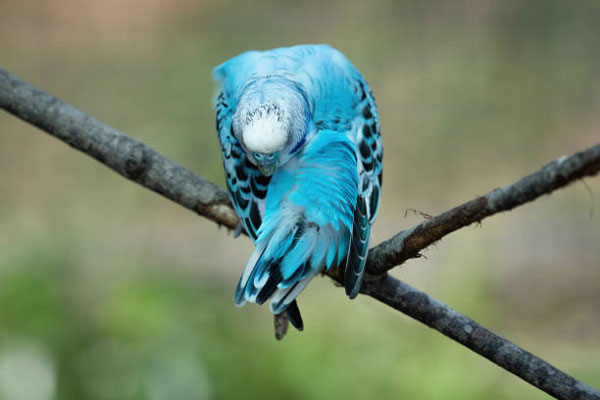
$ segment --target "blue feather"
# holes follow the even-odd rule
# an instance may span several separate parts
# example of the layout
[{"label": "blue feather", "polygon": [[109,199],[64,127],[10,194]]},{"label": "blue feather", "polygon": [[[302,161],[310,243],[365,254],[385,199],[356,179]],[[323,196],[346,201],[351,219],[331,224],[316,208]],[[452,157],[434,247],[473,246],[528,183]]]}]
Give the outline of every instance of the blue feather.
[{"label": "blue feather", "polygon": [[[303,45],[264,51],[252,51],[241,54],[216,67],[212,75],[221,86],[217,101],[217,126],[230,197],[246,231],[257,245],[243,272],[234,296],[237,306],[251,300],[260,304],[271,298],[271,309],[274,313],[287,312],[295,326],[300,329],[303,324],[295,299],[318,272],[334,267],[345,268],[344,283],[348,297],[353,298],[359,293],[368,251],[371,228],[377,213],[381,189],[383,151],[377,110],[370,88],[358,70],[338,51],[327,45]],[[271,164],[260,164],[268,159]],[[257,148],[248,149],[248,143]]]}]

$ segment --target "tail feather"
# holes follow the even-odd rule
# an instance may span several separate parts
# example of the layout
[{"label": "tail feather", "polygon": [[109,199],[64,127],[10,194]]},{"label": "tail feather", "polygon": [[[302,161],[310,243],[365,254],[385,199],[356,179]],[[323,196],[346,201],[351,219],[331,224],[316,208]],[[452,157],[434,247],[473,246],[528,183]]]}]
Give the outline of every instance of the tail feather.
[{"label": "tail feather", "polygon": [[[301,215],[294,220],[280,220],[280,224],[273,224],[273,230],[266,227],[259,235],[256,248],[246,266],[235,292],[235,299],[236,305],[242,305],[249,301],[262,304],[271,298],[270,306],[272,313],[278,313],[285,312],[294,303],[296,298],[307,285],[312,278],[325,266],[330,267],[328,259],[336,260],[344,257],[347,252],[349,239],[338,239],[331,228],[322,228],[313,223],[307,222]],[[335,250],[328,256],[331,242],[335,244]]]},{"label": "tail feather", "polygon": [[294,293],[294,296],[288,296],[285,301],[278,305],[276,313],[285,311],[287,305],[291,303],[308,282],[304,282],[305,278],[314,275],[312,270],[315,265],[310,262],[318,237],[318,229],[314,227],[309,227],[304,219],[299,218],[294,221],[288,221],[275,225],[274,229],[262,231],[256,248],[246,266],[235,292],[235,301],[237,305],[243,305],[247,301],[262,304],[276,293]]},{"label": "tail feather", "polygon": [[362,282],[367,255],[371,228],[364,198],[359,196],[357,200],[357,205],[354,216],[354,220],[352,236],[345,271],[344,284],[347,296],[352,299],[357,296]]},{"label": "tail feather", "polygon": [[[300,239],[292,241],[292,245],[287,250],[281,265],[281,273],[284,279],[288,280],[298,272],[304,264],[308,262],[308,258],[312,253],[316,243],[316,239],[318,239],[318,233],[308,230]],[[304,225],[302,222],[300,225]]]},{"label": "tail feather", "polygon": [[263,304],[267,299],[273,295],[277,289],[278,284],[280,283],[282,279],[281,274],[279,270],[279,262],[274,262],[270,267],[268,277],[266,281],[256,296],[256,304]]},{"label": "tail feather", "polygon": [[301,315],[296,301],[295,300],[290,303],[290,304],[286,310],[288,318],[291,323],[297,330],[302,331],[303,331],[303,323]]},{"label": "tail feather", "polygon": [[246,295],[246,291],[247,283],[252,280],[255,270],[251,268],[248,268],[248,265],[256,265],[261,262],[264,254],[265,248],[263,247],[262,249],[256,248],[252,254],[245,269],[244,270],[241,277],[235,290],[234,297],[234,301],[235,305],[240,307],[244,305],[248,299]]},{"label": "tail feather", "polygon": [[316,272],[311,273],[311,274],[296,282],[294,285],[287,288],[281,288],[276,291],[271,299],[270,308],[273,313],[278,313],[282,312],[293,302],[303,289],[307,286],[310,281],[316,274]]},{"label": "tail feather", "polygon": [[283,279],[279,285],[279,288],[284,289],[296,284],[309,272],[312,266],[310,261],[306,261],[306,262],[299,266],[293,274],[288,279]]}]

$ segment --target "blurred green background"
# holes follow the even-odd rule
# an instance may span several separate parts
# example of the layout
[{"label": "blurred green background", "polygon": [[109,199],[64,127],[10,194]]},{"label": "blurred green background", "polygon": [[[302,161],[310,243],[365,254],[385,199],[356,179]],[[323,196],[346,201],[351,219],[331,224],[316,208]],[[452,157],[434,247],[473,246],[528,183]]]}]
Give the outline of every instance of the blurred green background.
[{"label": "blurred green background", "polygon": [[[0,3],[0,65],[149,145],[192,170],[222,185],[223,177],[212,108],[214,89],[210,75],[212,67],[243,51],[306,43],[328,43],[344,52],[367,78],[378,100],[385,148],[383,200],[374,230],[374,244],[422,219],[407,208],[435,214],[533,171],[552,159],[594,145],[600,137],[600,5],[599,1],[517,0],[402,1],[198,2],[183,0],[30,1],[4,0]],[[548,396],[436,332],[364,296],[351,302],[327,279],[317,277],[300,298],[306,328],[304,333],[290,332],[283,342],[273,340],[272,317],[266,308],[232,306],[233,288],[252,248],[246,237],[234,240],[229,232],[126,180],[91,159],[5,113],[0,113],[0,400],[97,399],[332,399],[406,398],[411,399],[542,399]],[[428,258],[411,261],[393,273],[591,385],[600,388],[600,180],[592,177],[530,204],[455,233],[425,252]]]}]

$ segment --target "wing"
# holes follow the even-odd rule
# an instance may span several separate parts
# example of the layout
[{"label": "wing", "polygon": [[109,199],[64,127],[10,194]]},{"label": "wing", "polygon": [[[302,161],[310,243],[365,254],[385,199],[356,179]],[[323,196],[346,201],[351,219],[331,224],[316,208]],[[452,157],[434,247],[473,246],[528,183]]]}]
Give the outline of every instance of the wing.
[{"label": "wing", "polygon": [[360,74],[358,74],[355,79],[354,88],[358,101],[355,109],[357,113],[354,123],[354,143],[357,150],[359,183],[357,206],[355,211],[351,245],[346,266],[344,282],[347,296],[354,298],[359,292],[368,253],[371,225],[376,217],[380,198],[382,179],[382,167],[383,149],[377,110],[372,92]]},{"label": "wing", "polygon": [[260,227],[264,215],[266,194],[270,178],[262,175],[254,165],[250,163],[243,149],[231,130],[231,122],[234,111],[233,106],[234,100],[225,89],[217,96],[216,107],[216,126],[221,147],[227,186],[232,203],[246,231],[254,242],[257,238],[257,232]]},{"label": "wing", "polygon": [[314,122],[317,128],[336,131],[347,136],[354,146],[357,159],[356,167],[359,179],[358,195],[353,218],[352,238],[345,268],[344,286],[349,297],[354,298],[359,292],[367,257],[372,224],[376,217],[381,190],[383,149],[381,139],[377,109],[373,95],[368,85],[360,73],[340,52],[327,46],[314,46],[304,66],[305,76],[298,74],[299,78],[312,98]]},{"label": "wing", "polygon": [[235,301],[238,306],[250,301],[261,304],[271,297],[270,308],[275,314],[286,310],[313,277],[325,267],[344,265],[348,253],[358,189],[358,176],[356,168],[356,153],[352,142],[345,136],[333,131],[322,131],[304,149],[298,160],[285,164],[273,176],[267,196],[265,220],[259,231],[255,249],[243,273],[235,293]]}]

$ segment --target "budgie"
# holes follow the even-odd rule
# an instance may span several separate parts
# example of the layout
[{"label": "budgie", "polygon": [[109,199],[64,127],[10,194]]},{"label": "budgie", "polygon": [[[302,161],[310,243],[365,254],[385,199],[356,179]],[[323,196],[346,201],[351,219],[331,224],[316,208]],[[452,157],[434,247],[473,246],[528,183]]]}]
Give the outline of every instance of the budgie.
[{"label": "budgie", "polygon": [[270,309],[274,314],[286,313],[293,326],[302,331],[303,324],[296,298],[315,275],[323,270],[338,267],[344,269],[344,284],[347,297],[357,297],[362,282],[372,225],[376,216],[381,192],[383,151],[377,110],[372,92],[360,73],[342,53],[327,45],[301,45],[264,51],[247,51],[214,68],[213,76],[219,87],[216,103],[216,127],[221,147],[227,187],[233,205],[245,230],[255,245],[235,291],[234,299],[237,307],[251,301],[261,305],[270,299]]}]

